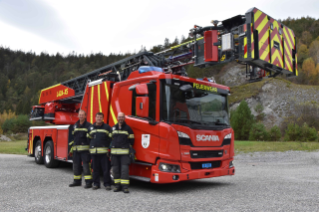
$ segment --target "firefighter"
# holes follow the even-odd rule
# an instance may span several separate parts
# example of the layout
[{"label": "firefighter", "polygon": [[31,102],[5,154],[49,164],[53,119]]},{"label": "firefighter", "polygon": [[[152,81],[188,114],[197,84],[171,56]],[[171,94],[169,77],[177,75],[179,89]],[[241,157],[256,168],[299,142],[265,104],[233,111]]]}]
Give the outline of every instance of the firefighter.
[{"label": "firefighter", "polygon": [[129,154],[130,147],[134,144],[134,135],[132,130],[125,122],[125,114],[121,112],[118,115],[118,123],[113,127],[112,134],[113,139],[111,145],[111,161],[115,186],[114,191],[115,192],[121,191],[121,187],[124,193],[129,193],[128,187],[129,185],[129,165],[131,161]]},{"label": "firefighter", "polygon": [[92,127],[90,123],[86,121],[86,112],[80,109],[79,114],[79,121],[76,122],[74,126],[74,132],[73,130],[74,139],[74,143],[72,148],[73,150],[73,165],[74,179],[73,183],[69,185],[69,187],[80,186],[81,186],[82,182],[82,170],[81,163],[83,163],[83,170],[85,181],[86,184],[84,188],[91,188],[92,186],[92,179],[90,167],[90,163],[89,142],[90,144],[89,134],[88,134]]},{"label": "firefighter", "polygon": [[104,114],[99,111],[96,115],[96,123],[93,124],[93,128],[90,132],[89,135],[91,139],[90,146],[90,153],[92,158],[93,168],[93,189],[95,190],[100,188],[100,168],[102,168],[103,177],[104,185],[107,190],[111,190],[110,168],[109,161],[109,157],[107,156],[108,152],[108,148],[110,145],[112,134],[112,128],[107,124],[103,123]]}]

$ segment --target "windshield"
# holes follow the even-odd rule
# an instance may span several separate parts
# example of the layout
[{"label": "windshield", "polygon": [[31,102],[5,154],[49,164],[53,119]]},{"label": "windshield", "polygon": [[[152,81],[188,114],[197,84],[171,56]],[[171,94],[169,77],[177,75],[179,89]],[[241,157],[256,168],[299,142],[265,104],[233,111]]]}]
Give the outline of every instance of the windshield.
[{"label": "windshield", "polygon": [[227,97],[227,92],[223,90],[225,94],[216,93],[219,89],[212,87],[194,83],[184,82],[177,80],[166,79],[162,81],[161,87],[162,91],[161,116],[161,120],[173,123],[191,126],[205,126],[209,127],[224,126],[229,126],[229,121]]}]

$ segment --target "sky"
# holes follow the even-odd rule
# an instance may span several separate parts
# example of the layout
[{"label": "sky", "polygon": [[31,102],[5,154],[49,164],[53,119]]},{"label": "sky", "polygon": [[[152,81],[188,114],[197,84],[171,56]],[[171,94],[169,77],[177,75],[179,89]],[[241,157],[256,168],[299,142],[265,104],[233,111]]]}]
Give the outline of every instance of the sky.
[{"label": "sky", "polygon": [[163,44],[166,37],[172,42],[176,37],[180,39],[182,35],[187,36],[190,30],[195,24],[201,26],[209,26],[211,20],[223,20],[238,15],[244,15],[249,8],[256,7],[276,19],[297,18],[308,16],[319,19],[319,0],[269,0],[265,1],[249,0],[224,1],[208,0],[119,0],[113,1],[105,0],[0,0],[0,46],[7,47],[13,50],[32,51],[38,54],[42,52],[67,55],[73,52],[86,55],[100,52],[107,55],[111,53],[136,53],[144,46],[148,49],[155,45]]}]

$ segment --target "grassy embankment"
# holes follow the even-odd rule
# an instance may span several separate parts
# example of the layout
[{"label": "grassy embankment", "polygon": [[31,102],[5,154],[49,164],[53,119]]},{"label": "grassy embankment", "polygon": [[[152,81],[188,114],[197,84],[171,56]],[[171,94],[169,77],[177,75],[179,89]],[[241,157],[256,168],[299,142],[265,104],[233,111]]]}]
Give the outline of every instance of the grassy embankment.
[{"label": "grassy embankment", "polygon": [[[235,141],[235,149],[236,153],[260,152],[271,152],[269,151],[281,152],[293,150],[294,151],[315,151],[319,150],[319,142],[268,142],[246,141]],[[19,141],[5,142],[0,142],[0,153],[11,154],[16,154],[27,155],[27,151],[25,151],[26,146],[28,141],[24,140],[17,140]]]},{"label": "grassy embankment", "polygon": [[319,150],[319,142],[270,142],[250,141],[235,141],[235,149],[236,153],[258,152],[271,152],[271,151],[275,152],[279,152],[290,151],[290,150],[295,151],[315,151]]},{"label": "grassy embankment", "polygon": [[1,141],[0,144],[0,153],[11,154],[16,154],[27,155],[27,151],[25,151],[25,149],[27,145],[27,141],[26,139],[24,140],[20,140],[8,142],[6,141]]}]

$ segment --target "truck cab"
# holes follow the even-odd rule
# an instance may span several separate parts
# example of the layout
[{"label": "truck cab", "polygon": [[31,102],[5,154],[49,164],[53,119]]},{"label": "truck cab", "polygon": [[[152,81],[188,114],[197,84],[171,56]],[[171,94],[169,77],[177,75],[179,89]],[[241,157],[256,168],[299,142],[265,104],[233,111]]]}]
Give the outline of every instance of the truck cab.
[{"label": "truck cab", "polygon": [[[178,75],[166,74],[158,67],[142,67],[138,70],[131,73],[127,80],[113,84],[110,107],[115,115],[119,112],[124,112],[126,116],[126,123],[134,130],[135,142],[133,147],[136,151],[136,161],[131,165],[130,174],[138,179],[155,183],[169,183],[179,181],[220,176],[234,174],[235,170],[232,163],[234,155],[234,133],[230,125],[228,103],[229,88],[204,80],[198,80]],[[111,126],[117,123],[116,116],[109,115],[108,122]]]}]

